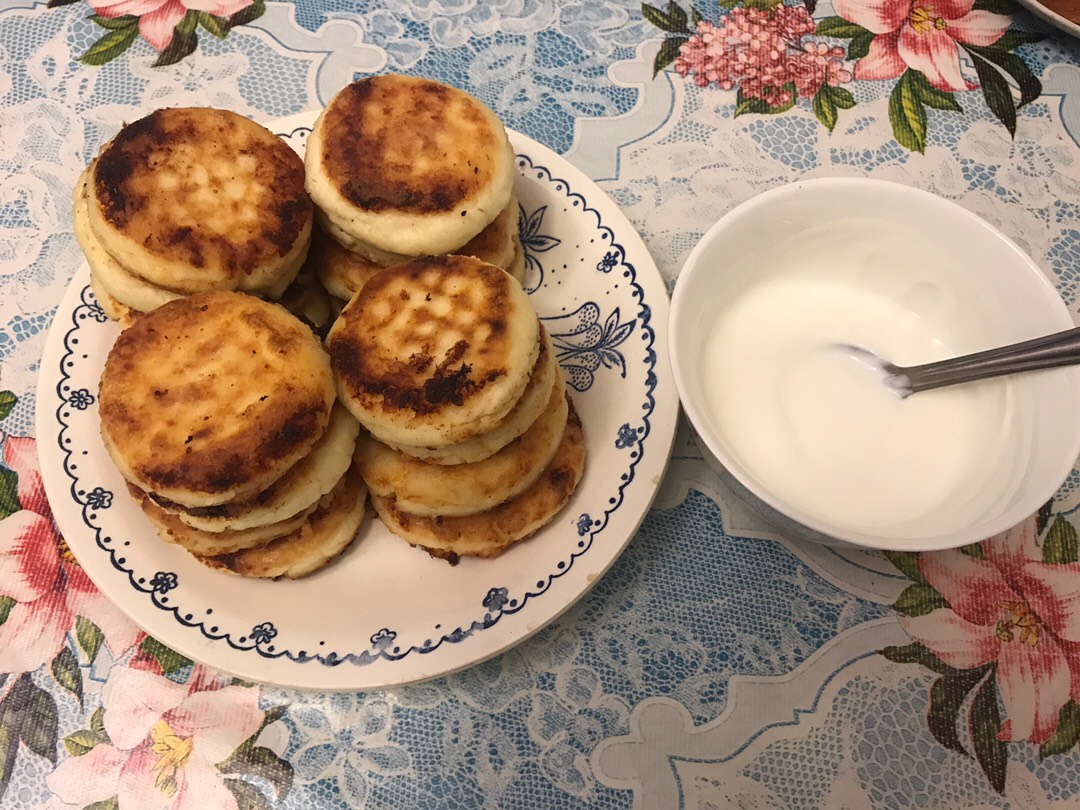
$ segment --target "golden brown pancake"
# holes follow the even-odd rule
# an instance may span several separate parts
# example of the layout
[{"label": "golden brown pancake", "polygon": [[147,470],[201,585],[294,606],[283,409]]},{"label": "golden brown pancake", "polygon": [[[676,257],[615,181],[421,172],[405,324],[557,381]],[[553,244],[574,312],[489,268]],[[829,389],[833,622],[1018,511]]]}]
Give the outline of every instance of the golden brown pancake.
[{"label": "golden brown pancake", "polygon": [[87,168],[81,175],[75,189],[73,209],[73,227],[76,238],[93,275],[103,290],[119,303],[142,312],[149,311],[182,295],[155,286],[131,273],[105,250],[90,229],[87,193],[91,168]]},{"label": "golden brown pancake", "polygon": [[[472,256],[508,271],[515,259],[514,239],[518,231],[518,202],[512,196],[510,201],[497,217],[478,234],[461,246],[445,252],[460,255]],[[320,229],[329,236],[346,252],[371,265],[386,267],[407,262],[416,257],[408,255],[385,251],[354,238],[340,228],[320,209],[316,209],[316,230]]]},{"label": "golden brown pancake", "polygon": [[398,509],[393,499],[372,494],[371,499],[380,518],[390,530],[411,544],[422,548],[431,554],[455,562],[461,556],[496,557],[514,543],[527,537],[551,521],[567,502],[579,483],[585,464],[585,445],[580,421],[571,403],[566,430],[554,459],[530,487],[516,497],[486,512],[458,517],[434,517],[413,515]]},{"label": "golden brown pancake", "polygon": [[354,469],[350,469],[335,488],[320,501],[319,508],[312,512],[301,527],[290,534],[272,541],[263,546],[243,550],[236,553],[210,557],[199,557],[200,561],[213,568],[249,577],[272,578],[286,577],[297,578],[308,575],[323,567],[341,553],[355,538],[365,515],[366,490],[360,477]]},{"label": "golden brown pancake", "polygon": [[270,286],[302,264],[310,238],[312,207],[304,188],[304,163],[287,144],[261,126],[235,113],[207,108],[161,109],[124,127],[104,149],[93,164],[89,187],[89,225],[98,242],[127,270],[164,289],[182,293],[228,289],[251,290]]},{"label": "golden brown pancake", "polygon": [[227,530],[219,532],[208,532],[191,527],[172,514],[158,506],[148,494],[129,484],[129,490],[140,506],[144,514],[156,528],[161,539],[179,545],[192,554],[212,556],[233,553],[241,550],[265,545],[272,540],[289,534],[299,529],[305,522],[309,514],[315,511],[317,503],[310,505],[300,512],[278,522],[241,530]]},{"label": "golden brown pancake", "polygon": [[93,271],[90,273],[90,285],[96,299],[107,318],[118,323],[122,330],[132,326],[143,313],[128,306],[115,299],[104,287]]},{"label": "golden brown pancake", "polygon": [[556,387],[552,391],[547,407],[528,430],[497,453],[479,462],[450,466],[429,464],[394,450],[367,435],[361,435],[355,454],[356,463],[370,491],[377,496],[394,497],[397,509],[416,515],[441,516],[467,515],[485,511],[516,496],[530,485],[548,465],[558,448],[566,425],[568,408],[564,387]]},{"label": "golden brown pancake", "polygon": [[523,288],[503,271],[471,257],[445,256],[419,260],[389,268],[373,277],[343,310],[327,337],[339,398],[372,434],[384,441],[406,445],[439,447],[455,444],[492,430],[514,407],[528,383],[540,347],[539,321]]},{"label": "golden brown pancake", "polygon": [[488,108],[469,94],[429,79],[396,75],[365,78],[343,88],[330,102],[317,121],[306,143],[307,186],[312,198],[334,224],[350,237],[384,251],[412,256],[443,254],[461,247],[491,222],[508,203],[515,174],[514,155],[503,126]]},{"label": "golden brown pancake", "polygon": [[197,508],[188,508],[163,499],[157,495],[149,495],[162,508],[176,515],[183,523],[206,532],[221,532],[225,530],[242,530],[278,522],[308,508],[333,488],[352,463],[359,425],[342,405],[334,405],[327,429],[313,448],[269,488],[247,501]]},{"label": "golden brown pancake", "polygon": [[281,307],[239,292],[214,292],[178,299],[142,316],[117,339],[106,360],[99,392],[102,438],[121,475],[141,488],[188,507],[211,506],[250,498],[269,487],[313,447],[327,427],[334,398],[333,381],[326,353],[310,329]]},{"label": "golden brown pancake", "polygon": [[456,248],[451,252],[461,255],[472,256],[509,272],[514,259],[514,238],[518,230],[518,203],[512,195],[509,202],[492,222],[462,247]]},{"label": "golden brown pancake", "polygon": [[557,387],[561,390],[565,382],[555,357],[555,352],[546,330],[541,325],[541,339],[540,350],[529,381],[523,393],[509,414],[490,431],[460,443],[443,447],[429,447],[389,444],[394,449],[407,455],[438,465],[455,465],[482,461],[500,450],[525,432],[535,421],[548,403],[553,390]]},{"label": "golden brown pancake", "polygon": [[307,267],[314,272],[325,289],[331,296],[347,301],[366,284],[369,279],[387,267],[346,249],[319,227],[315,227],[312,236],[312,243],[307,260]]},{"label": "golden brown pancake", "polygon": [[[90,228],[87,194],[88,187],[87,182],[91,172],[90,167],[81,174],[75,193],[73,211],[73,222],[75,235],[99,290],[108,295],[99,296],[108,315],[110,311],[119,312],[130,310],[140,313],[150,311],[161,305],[184,295],[152,284],[124,267],[104,249]],[[290,271],[273,286],[249,291],[255,295],[273,300],[280,299],[294,281],[296,271]],[[130,325],[130,316],[112,318]]]},{"label": "golden brown pancake", "polygon": [[[408,262],[412,257],[388,253],[348,249],[336,240],[334,226],[317,213],[316,220],[320,226],[315,228],[312,235],[312,246],[307,259],[307,267],[313,269],[330,295],[348,301],[376,273],[387,267]],[[524,263],[517,235],[517,203],[514,199],[483,231],[465,245],[451,253],[473,257],[511,273],[520,283],[523,276]]]}]

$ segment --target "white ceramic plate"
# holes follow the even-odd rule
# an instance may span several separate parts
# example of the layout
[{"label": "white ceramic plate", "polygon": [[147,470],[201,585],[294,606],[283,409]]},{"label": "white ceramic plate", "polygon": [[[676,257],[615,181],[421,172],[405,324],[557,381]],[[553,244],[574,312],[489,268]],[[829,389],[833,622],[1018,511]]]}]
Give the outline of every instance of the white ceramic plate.
[{"label": "white ceramic plate", "polygon": [[[528,263],[526,286],[556,345],[584,426],[588,452],[586,474],[570,503],[544,530],[494,560],[465,559],[455,567],[408,546],[369,515],[353,545],[324,571],[296,582],[248,580],[208,569],[179,548],[161,541],[127,493],[101,442],[96,398],[101,369],[119,329],[106,319],[88,286],[88,268],[78,271],[56,313],[42,361],[37,402],[38,447],[46,491],[68,545],[99,588],[147,632],[183,655],[246,679],[290,687],[353,690],[392,686],[446,674],[496,655],[546,625],[578,599],[612,565],[636,531],[658,489],[674,436],[679,408],[666,349],[668,306],[666,287],[638,235],[611,200],[588,179],[554,153],[526,137],[511,133],[519,174],[515,184]],[[270,125],[300,152],[316,115],[310,112]]]}]

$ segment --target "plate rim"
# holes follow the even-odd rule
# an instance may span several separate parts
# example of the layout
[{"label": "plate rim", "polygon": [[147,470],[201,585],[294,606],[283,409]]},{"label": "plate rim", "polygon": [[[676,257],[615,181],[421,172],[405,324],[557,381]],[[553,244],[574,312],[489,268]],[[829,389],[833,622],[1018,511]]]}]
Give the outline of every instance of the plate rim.
[{"label": "plate rim", "polygon": [[1080,22],[1075,22],[1036,0],[1020,0],[1020,3],[1030,11],[1047,23],[1075,37],[1080,38]]},{"label": "plate rim", "polygon": [[[653,407],[643,415],[652,452],[662,452],[662,458],[639,469],[652,475],[637,499],[640,503],[614,548],[568,595],[547,601],[536,616],[526,613],[521,621],[499,622],[520,612],[570,570],[543,573],[547,585],[535,594],[528,591],[514,611],[500,612],[485,630],[502,623],[503,630],[483,637],[495,641],[476,648],[475,653],[445,661],[418,654],[411,658],[425,662],[408,670],[388,670],[403,677],[364,678],[370,667],[337,665],[285,657],[285,663],[268,667],[263,677],[242,665],[254,660],[256,669],[268,659],[282,659],[282,653],[271,655],[256,646],[258,653],[235,666],[232,637],[211,637],[199,622],[185,622],[176,608],[148,612],[148,605],[131,603],[126,596],[146,590],[111,577],[103,589],[97,566],[118,568],[130,581],[132,573],[117,565],[115,549],[105,549],[96,539],[101,531],[86,520],[87,505],[72,492],[77,478],[67,470],[68,453],[60,444],[67,427],[58,414],[65,400],[60,388],[68,377],[59,364],[71,353],[66,341],[73,330],[72,324],[51,323],[38,379],[35,420],[39,451],[43,481],[50,503],[70,499],[64,518],[56,517],[62,531],[74,517],[67,510],[83,508],[81,532],[91,532],[90,543],[108,553],[84,569],[102,593],[136,625],[193,660],[250,680],[281,687],[337,691],[394,687],[451,674],[497,656],[549,625],[587,594],[618,559],[635,535],[658,493],[677,432],[679,405],[667,349],[668,292],[662,277],[636,229],[614,201],[587,176],[555,152],[523,134],[510,131],[517,165],[522,158],[547,174],[547,183],[564,183],[569,198],[586,194],[606,201],[604,214],[619,231],[617,243],[640,293],[637,303],[652,339],[646,344],[652,355],[645,392]],[[67,316],[86,303],[86,285],[79,287],[79,279],[87,274],[87,263],[80,263],[56,311]],[[320,111],[314,110],[270,121],[266,126],[287,138],[311,127]],[[632,482],[644,476],[633,476],[618,487],[618,502],[605,510],[605,519],[624,504],[626,492]],[[446,641],[468,641],[473,629],[460,639],[442,638],[429,649],[409,648],[398,660],[413,652],[432,652]],[[311,673],[355,672],[359,677],[311,677]],[[633,472],[647,456],[642,440],[640,456],[629,467]],[[601,214],[595,202],[582,208],[597,214],[599,225]],[[157,617],[171,613],[164,621],[143,621],[143,616]],[[592,545],[591,541],[574,559],[583,556]],[[45,369],[56,369],[46,376]]]}]

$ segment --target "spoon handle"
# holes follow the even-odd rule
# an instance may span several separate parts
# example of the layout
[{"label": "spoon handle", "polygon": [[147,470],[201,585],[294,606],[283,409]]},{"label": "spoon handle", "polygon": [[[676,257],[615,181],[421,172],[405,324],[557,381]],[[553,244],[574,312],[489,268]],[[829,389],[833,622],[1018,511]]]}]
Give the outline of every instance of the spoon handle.
[{"label": "spoon handle", "polygon": [[898,367],[887,369],[890,373],[905,376],[909,381],[911,391],[916,392],[958,383],[971,381],[1023,371],[1051,368],[1080,363],[1080,327],[999,348],[911,367]]}]

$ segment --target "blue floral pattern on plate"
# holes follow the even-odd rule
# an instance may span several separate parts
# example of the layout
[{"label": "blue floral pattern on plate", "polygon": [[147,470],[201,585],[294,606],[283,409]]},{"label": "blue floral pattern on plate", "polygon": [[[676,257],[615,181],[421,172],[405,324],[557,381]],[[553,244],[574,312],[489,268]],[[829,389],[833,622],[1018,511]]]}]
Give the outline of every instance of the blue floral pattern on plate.
[{"label": "blue floral pattern on plate", "polygon": [[548,206],[541,206],[528,214],[519,202],[519,238],[523,249],[526,264],[524,285],[527,291],[533,291],[543,283],[544,271],[542,260],[536,255],[548,251],[562,243],[558,238],[542,233],[544,215]]},{"label": "blue floral pattern on plate", "polygon": [[570,315],[545,319],[556,349],[557,357],[567,374],[570,385],[577,391],[586,391],[592,386],[595,374],[600,368],[617,369],[622,377],[626,377],[626,363],[623,353],[617,348],[629,338],[635,327],[636,321],[620,322],[621,315],[618,306],[607,315],[602,326],[600,325],[601,309],[595,302],[587,302]]},{"label": "blue floral pattern on plate", "polygon": [[96,401],[95,398],[87,389],[83,388],[71,392],[66,400],[70,406],[79,410],[86,410]]}]

